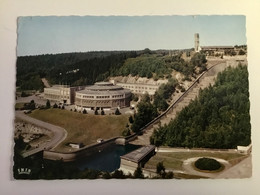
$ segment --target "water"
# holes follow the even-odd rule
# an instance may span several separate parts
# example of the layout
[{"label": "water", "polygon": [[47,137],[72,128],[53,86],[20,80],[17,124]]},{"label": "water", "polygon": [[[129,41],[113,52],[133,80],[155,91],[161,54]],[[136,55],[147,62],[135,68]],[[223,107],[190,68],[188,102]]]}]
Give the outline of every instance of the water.
[{"label": "water", "polygon": [[79,169],[83,170],[86,168],[96,170],[112,172],[119,168],[120,166],[120,156],[121,156],[139,148],[141,146],[128,144],[124,146],[118,145],[114,145],[106,147],[106,148],[99,152],[88,157],[80,159],[80,160],[74,162],[73,164],[77,166]]}]

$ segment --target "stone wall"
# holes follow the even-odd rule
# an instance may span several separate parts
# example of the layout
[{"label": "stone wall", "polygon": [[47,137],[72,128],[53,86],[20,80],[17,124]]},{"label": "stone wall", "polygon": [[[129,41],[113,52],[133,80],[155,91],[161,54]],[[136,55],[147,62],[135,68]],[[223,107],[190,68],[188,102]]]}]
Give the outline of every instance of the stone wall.
[{"label": "stone wall", "polygon": [[118,137],[114,138],[113,138],[100,143],[95,144],[88,146],[82,148],[77,151],[73,152],[66,153],[51,151],[44,151],[43,153],[43,157],[44,159],[55,160],[61,160],[65,162],[69,162],[74,161],[87,156],[91,156],[91,155],[96,153],[108,146],[115,144],[115,141]]}]

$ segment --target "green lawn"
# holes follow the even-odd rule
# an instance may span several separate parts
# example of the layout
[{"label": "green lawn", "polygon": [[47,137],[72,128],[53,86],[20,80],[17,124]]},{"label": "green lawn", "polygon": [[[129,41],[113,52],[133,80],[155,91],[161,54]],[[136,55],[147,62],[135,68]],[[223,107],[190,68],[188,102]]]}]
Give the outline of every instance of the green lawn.
[{"label": "green lawn", "polygon": [[158,162],[163,162],[164,165],[166,169],[178,170],[182,170],[182,167],[183,161],[189,158],[198,157],[202,157],[206,156],[207,157],[211,157],[220,158],[228,161],[231,160],[245,156],[241,154],[227,153],[221,153],[201,152],[159,152],[161,153],[156,153],[156,155],[151,158],[146,164],[145,167],[147,168],[151,168],[156,169],[156,166]]},{"label": "green lawn", "polygon": [[55,150],[63,151],[67,151],[71,148],[65,146],[66,143],[71,142],[81,142],[85,145],[95,144],[98,138],[107,139],[112,138],[117,136],[121,136],[122,132],[125,128],[128,121],[129,115],[92,115],[88,114],[84,115],[85,114],[64,110],[58,109],[54,109],[50,109],[42,110],[34,110],[29,116],[58,126],[62,127],[67,130],[68,134],[67,137]]},{"label": "green lawn", "polygon": [[16,103],[15,106],[15,110],[19,110],[19,109],[23,108],[25,103]]}]

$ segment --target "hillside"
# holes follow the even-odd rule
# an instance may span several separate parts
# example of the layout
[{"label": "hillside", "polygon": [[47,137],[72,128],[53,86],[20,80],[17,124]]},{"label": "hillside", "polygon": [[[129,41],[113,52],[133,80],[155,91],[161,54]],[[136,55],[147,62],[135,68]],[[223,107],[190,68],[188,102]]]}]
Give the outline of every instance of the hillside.
[{"label": "hillside", "polygon": [[222,73],[219,74],[214,86],[211,86],[200,92],[198,98],[193,101],[178,114],[176,118],[167,125],[158,128],[153,134],[150,140],[152,144],[158,145],[164,145],[174,147],[187,147],[191,148],[194,147],[217,148],[236,148],[237,145],[248,146],[251,142],[251,131],[249,109],[248,74],[246,66],[239,66],[236,68],[229,68]]},{"label": "hillside", "polygon": [[122,51],[77,53],[48,55],[30,56],[22,56],[17,58],[17,78],[16,85],[19,90],[42,90],[44,86],[41,79],[46,78],[51,84],[55,84],[59,83],[68,84],[72,86],[85,85],[90,85],[98,81],[106,80],[114,76],[134,76],[152,78],[155,80],[162,79],[168,79],[177,74],[181,74],[184,81],[185,80],[189,80],[206,69],[206,60],[204,55],[198,53],[191,58],[190,62],[186,62],[181,56],[181,54],[177,54],[173,56],[152,52],[148,49],[141,51]]}]

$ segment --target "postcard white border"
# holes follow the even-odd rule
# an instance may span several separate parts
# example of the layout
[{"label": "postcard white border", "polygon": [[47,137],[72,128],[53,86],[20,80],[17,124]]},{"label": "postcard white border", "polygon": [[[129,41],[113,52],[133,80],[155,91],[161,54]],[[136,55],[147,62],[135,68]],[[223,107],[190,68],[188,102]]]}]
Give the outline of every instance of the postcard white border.
[{"label": "postcard white border", "polygon": [[[85,194],[235,194],[259,194],[260,184],[260,147],[259,134],[260,121],[258,118],[259,109],[260,89],[259,85],[260,81],[259,39],[260,35],[260,2],[256,0],[245,1],[241,0],[185,0],[181,1],[173,0],[161,0],[159,1],[151,0],[63,0],[0,0],[0,77],[1,81],[0,88],[0,111],[1,115],[0,120],[0,194],[24,194],[28,195],[33,194]],[[249,72],[251,111],[252,134],[253,142],[253,175],[252,179],[206,180],[98,180],[28,181],[14,181],[11,176],[12,166],[12,153],[13,120],[14,114],[13,110],[15,86],[16,41],[17,37],[16,20],[18,16],[53,15],[163,15],[198,15],[196,14],[205,15],[231,15],[235,14],[240,15],[246,15],[247,19],[247,28]]]}]

